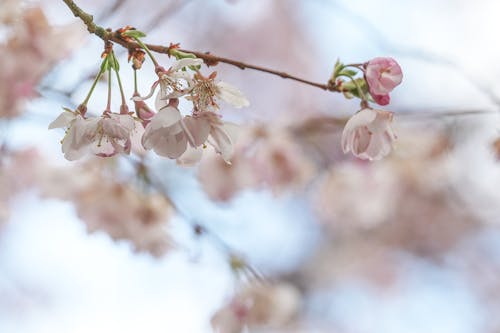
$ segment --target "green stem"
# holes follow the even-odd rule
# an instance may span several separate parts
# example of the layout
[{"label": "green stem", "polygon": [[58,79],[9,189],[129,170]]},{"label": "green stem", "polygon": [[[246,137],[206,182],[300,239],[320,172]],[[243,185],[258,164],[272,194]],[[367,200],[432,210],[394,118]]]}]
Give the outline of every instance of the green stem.
[{"label": "green stem", "polygon": [[159,65],[154,56],[147,46],[138,38],[134,38],[137,43],[143,48],[150,58],[155,66],[158,67]]},{"label": "green stem", "polygon": [[104,71],[102,68],[97,75],[86,97],[82,103],[82,105],[86,106],[95,88],[97,83],[101,77]]},{"label": "green stem", "polygon": [[[118,71],[116,68],[114,68],[119,86],[120,93],[121,95],[121,99],[122,105],[126,105],[126,101],[124,91],[119,73],[119,69]],[[117,60],[114,54],[114,52],[112,52],[112,56],[117,63]]]},{"label": "green stem", "polygon": [[342,74],[338,77],[343,76],[349,78],[353,83],[356,87],[360,96],[360,98],[364,101],[368,101],[368,100],[357,81],[351,76],[346,74]]},{"label": "green stem", "polygon": [[105,111],[111,111],[111,97],[112,87],[111,83],[112,83],[111,67],[109,67],[108,72],[108,93],[107,102],[107,106]]},{"label": "green stem", "polygon": [[138,88],[137,75],[137,71],[134,67],[134,95],[137,94],[138,96]]}]

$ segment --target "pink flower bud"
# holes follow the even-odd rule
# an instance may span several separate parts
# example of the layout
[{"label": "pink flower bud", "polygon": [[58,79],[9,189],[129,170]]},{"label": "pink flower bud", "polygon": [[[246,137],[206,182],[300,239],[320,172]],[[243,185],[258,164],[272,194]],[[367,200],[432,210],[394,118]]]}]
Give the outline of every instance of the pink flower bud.
[{"label": "pink flower bud", "polygon": [[401,68],[397,62],[393,59],[388,57],[378,57],[371,60],[366,64],[365,77],[369,87],[370,94],[375,98],[375,95],[386,95],[392,91],[395,87],[401,83],[403,76]]},{"label": "pink flower bud", "polygon": [[381,95],[372,94],[372,97],[374,101],[378,104],[382,106],[388,105],[390,101],[390,97],[389,94]]}]

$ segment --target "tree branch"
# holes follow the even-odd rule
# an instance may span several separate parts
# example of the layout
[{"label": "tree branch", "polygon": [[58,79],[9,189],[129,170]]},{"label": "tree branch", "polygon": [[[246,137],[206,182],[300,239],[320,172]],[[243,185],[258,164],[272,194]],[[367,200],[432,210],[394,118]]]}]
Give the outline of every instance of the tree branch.
[{"label": "tree branch", "polygon": [[[202,52],[183,49],[178,49],[179,51],[192,54],[199,58],[204,60],[205,64],[209,66],[219,63],[224,63],[243,69],[251,69],[280,77],[284,79],[288,79],[319,88],[328,91],[339,91],[337,87],[322,83],[319,83],[297,77],[284,72],[246,63],[228,58],[216,56],[207,52]],[[74,15],[75,17],[80,18],[87,27],[88,31],[106,41],[108,40],[116,43],[128,49],[141,48],[137,43],[124,40],[118,33],[107,30],[95,24],[93,20],[93,16],[84,11],[72,0],[62,0],[67,5]],[[150,50],[159,53],[170,55],[172,48],[160,45],[145,44]]]}]

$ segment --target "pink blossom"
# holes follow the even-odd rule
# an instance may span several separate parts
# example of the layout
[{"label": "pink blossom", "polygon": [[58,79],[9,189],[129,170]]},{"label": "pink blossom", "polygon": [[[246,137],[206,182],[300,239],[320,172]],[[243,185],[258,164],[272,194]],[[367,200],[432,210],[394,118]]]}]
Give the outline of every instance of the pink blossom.
[{"label": "pink blossom", "polygon": [[290,284],[284,283],[277,284],[261,285],[250,286],[238,292],[225,306],[215,313],[211,320],[211,324],[215,331],[221,333],[241,333],[246,329],[271,328],[275,328],[282,327],[290,322],[297,313],[300,307],[302,301],[300,293],[296,287]]},{"label": "pink blossom", "polygon": [[62,150],[66,159],[71,161],[76,160],[91,152],[98,156],[105,157],[115,156],[118,153],[124,153],[129,154],[131,149],[131,137],[136,127],[136,121],[128,114],[122,114],[106,113],[101,117],[84,118],[81,114],[66,110],[49,125],[49,129],[58,128],[67,128],[66,134],[62,141]]},{"label": "pink blossom", "polygon": [[396,137],[391,127],[391,123],[393,118],[392,112],[367,108],[358,112],[349,119],[344,128],[342,135],[342,148],[345,154],[350,151],[358,158],[372,160],[379,160],[391,152],[392,144]]},{"label": "pink blossom", "polygon": [[182,118],[179,110],[173,106],[167,106],[164,108],[159,110],[157,114],[152,117],[145,130],[142,140],[143,147],[147,150],[153,149],[158,155],[174,159],[179,157],[187,150],[187,138],[182,127],[180,122]]},{"label": "pink blossom", "polygon": [[403,76],[401,68],[397,62],[393,59],[388,57],[378,57],[371,60],[366,64],[365,77],[368,84],[370,93],[375,99],[375,95],[380,95],[384,96],[390,93],[395,87],[401,83]]}]

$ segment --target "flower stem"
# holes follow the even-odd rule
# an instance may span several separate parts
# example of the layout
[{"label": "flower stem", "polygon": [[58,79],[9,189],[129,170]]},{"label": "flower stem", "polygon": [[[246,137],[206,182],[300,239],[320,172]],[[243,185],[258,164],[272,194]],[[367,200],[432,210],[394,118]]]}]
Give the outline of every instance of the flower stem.
[{"label": "flower stem", "polygon": [[361,87],[357,81],[351,76],[346,74],[340,74],[339,77],[342,76],[349,78],[353,83],[356,87],[358,91],[358,95],[359,94],[362,101],[368,101],[367,97],[366,96],[361,88]]},{"label": "flower stem", "polygon": [[137,75],[137,71],[134,67],[134,95],[138,94],[138,88]]},{"label": "flower stem", "polygon": [[137,43],[143,48],[148,55],[155,66],[156,67],[160,66],[159,65],[154,56],[148,47],[138,38],[134,38]]},{"label": "flower stem", "polygon": [[[114,68],[119,86],[120,93],[121,95],[121,99],[122,105],[126,105],[126,101],[124,91],[121,80],[119,73],[119,70],[115,69],[117,68]],[[115,60],[116,62],[116,56],[115,58],[114,52],[112,52],[112,56]]]},{"label": "flower stem", "polygon": [[111,86],[112,81],[111,68],[110,66],[108,69],[108,89],[107,104],[105,112],[107,111],[110,112],[111,110],[111,100],[112,84]]},{"label": "flower stem", "polygon": [[84,100],[81,104],[85,106],[86,106],[95,88],[97,83],[101,77],[104,71],[102,68],[97,75],[86,97]]}]

